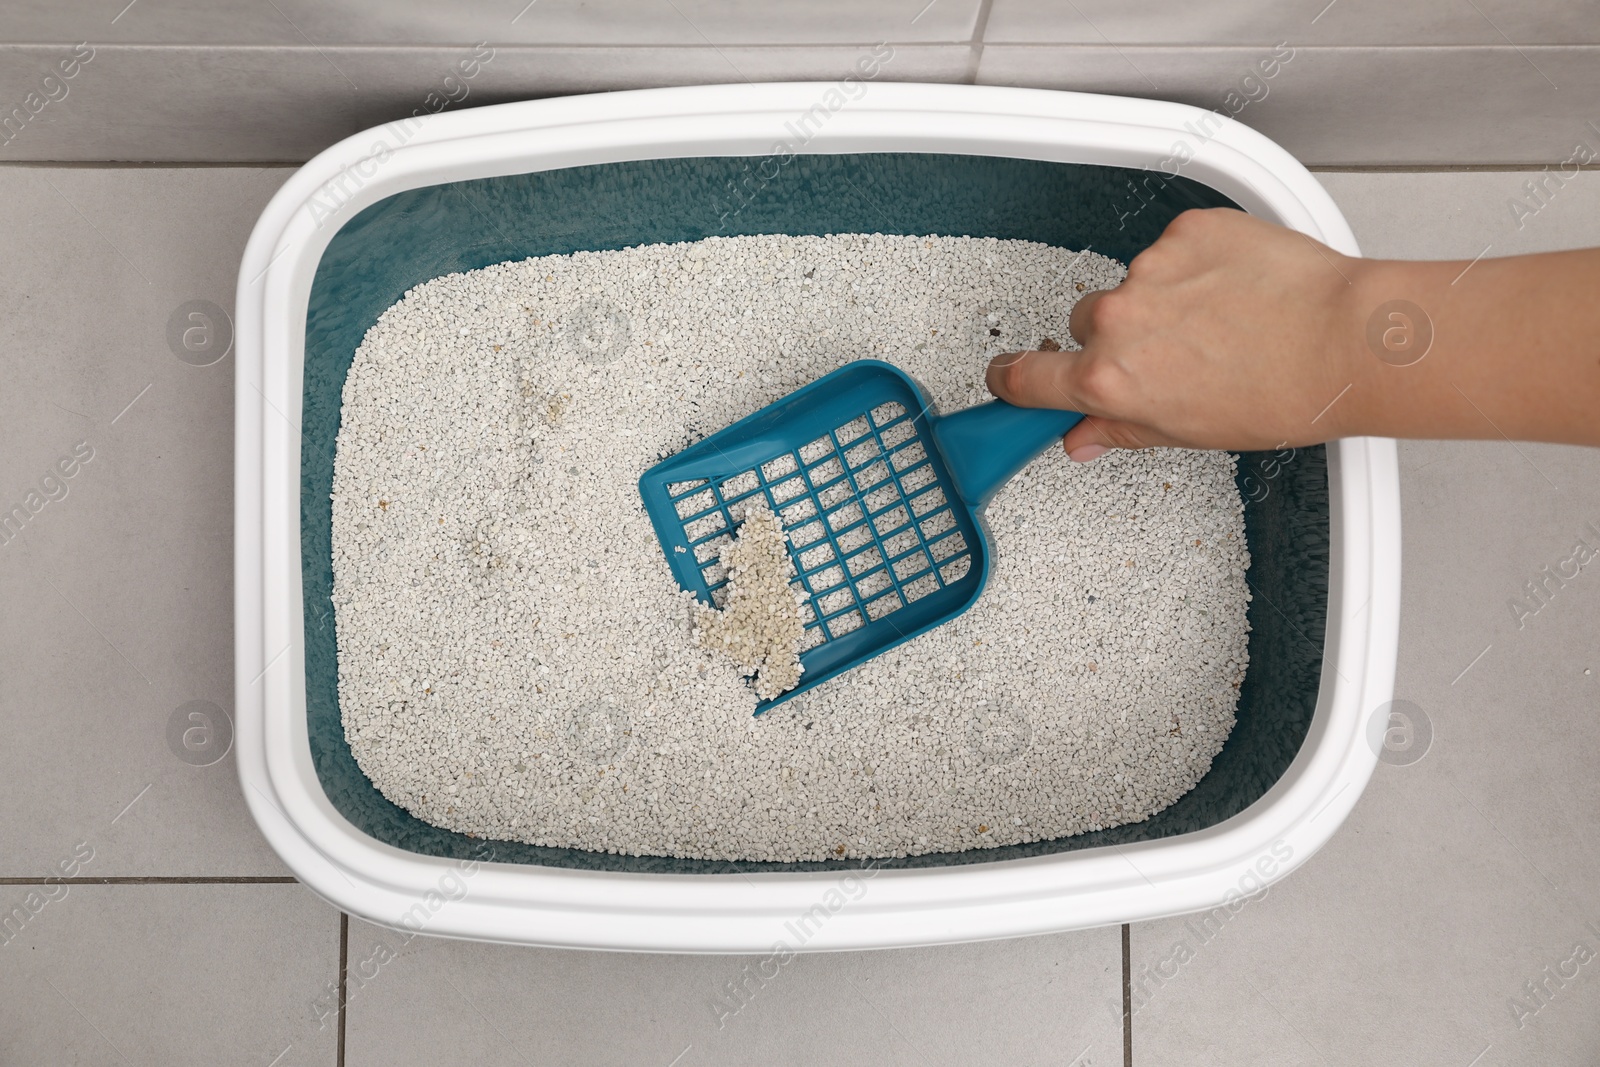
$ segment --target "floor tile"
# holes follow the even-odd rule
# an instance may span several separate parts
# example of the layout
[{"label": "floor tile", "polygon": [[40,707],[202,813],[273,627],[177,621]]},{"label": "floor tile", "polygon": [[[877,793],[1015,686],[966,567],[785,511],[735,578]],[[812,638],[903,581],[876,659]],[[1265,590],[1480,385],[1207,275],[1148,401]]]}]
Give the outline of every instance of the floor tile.
[{"label": "floor tile", "polygon": [[356,1067],[459,1061],[549,1063],[699,1065],[756,1063],[822,1065],[866,1062],[911,1065],[1044,1062],[1081,1067],[1108,1067],[1122,1063],[1120,934],[1118,929],[932,949],[769,957],[631,955],[479,945],[415,936],[352,922],[346,1064]]},{"label": "floor tile", "polygon": [[1173,100],[1223,112],[1274,139],[1303,162],[1315,165],[1371,165],[1538,164],[1568,159],[1576,137],[1600,152],[1600,132],[1590,128],[1594,101],[1600,92],[1600,46],[1517,47],[1507,45],[1463,47],[1320,47],[1293,40],[1294,55],[1269,82],[1259,78],[1256,65],[1275,50],[1269,47],[1122,46],[1099,41],[1085,45],[986,44],[977,75],[979,83],[1039,87]]},{"label": "floor tile", "polygon": [[[1496,170],[1426,173],[1317,172],[1317,178],[1331,194],[1352,226],[1364,255],[1380,258],[1470,259],[1482,254],[1493,257],[1600,245],[1600,173],[1585,170],[1564,181],[1546,178],[1539,172]],[[1536,177],[1547,183],[1539,200],[1532,198],[1526,187]],[[1600,132],[1589,138],[1600,152]],[[1526,213],[1512,208],[1514,201],[1529,209]]]},{"label": "floor tile", "polygon": [[[858,40],[777,47],[697,41],[668,47],[595,45],[495,45],[470,79],[461,76],[460,65],[482,51],[470,45],[268,48],[205,48],[138,45],[102,50],[77,75],[64,99],[50,104],[0,148],[0,160],[107,160],[243,162],[306,160],[346,136],[452,101],[463,107],[545,97],[650,87],[796,80],[834,82],[857,70],[883,36]],[[892,54],[879,66],[879,80],[948,82],[969,80],[974,50],[965,39],[944,45],[889,37]],[[70,53],[70,46],[0,46],[0,99],[21,99],[49,66]]]},{"label": "floor tile", "polygon": [[989,42],[1018,42],[1217,45],[1272,45],[1281,41],[1318,46],[1504,45],[1508,39],[1520,45],[1600,44],[1593,0],[1546,0],[1535,5],[1508,0],[1477,0],[1472,4],[1394,4],[1379,0],[1339,0],[1306,5],[1274,3],[1270,0],[1208,0],[1163,8],[1158,18],[1148,8],[1105,0],[1076,0],[1069,6],[1045,0],[994,0],[984,39]]},{"label": "floor tile", "polygon": [[26,915],[18,930],[15,911],[6,912],[12,924],[0,934],[0,1058],[6,1065],[122,1064],[143,1067],[236,1063],[278,1067],[333,1067],[336,1061],[337,1014],[324,1018],[322,1005],[330,981],[336,998],[339,963],[339,913],[298,885],[56,885],[41,887],[0,885],[0,905]]},{"label": "floor tile", "polygon": [[[1382,765],[1348,824],[1306,867],[1236,913],[1135,926],[1135,1063],[1404,1063],[1457,1065],[1589,1062],[1600,1056],[1600,966],[1574,947],[1600,952],[1600,790],[1589,767],[1600,746],[1600,569],[1552,581],[1578,537],[1600,546],[1600,453],[1532,445],[1408,443],[1401,446],[1406,555],[1399,697],[1432,738],[1420,762]],[[0,661],[28,665],[0,679],[3,876],[51,873],[77,856],[81,876],[282,873],[243,808],[230,761],[168,741],[173,716],[198,699],[231,711],[231,358],[204,368],[180,361],[166,339],[171,312],[190,299],[230,307],[235,264],[253,219],[288,170],[0,168],[0,222],[10,236],[0,282],[20,297],[0,313],[0,505],[36,489],[55,496],[0,546]],[[491,1062],[854,1062],[1121,1062],[1120,951],[1116,929],[973,946],[798,958],[763,970],[760,958],[632,956],[520,949],[415,938],[352,922],[347,1063],[426,1063],[475,1057]],[[54,886],[0,885],[0,962],[0,990],[17,1062],[179,1062],[332,1063],[328,984],[337,969],[337,914],[296,885]],[[1503,172],[1412,175],[1322,172],[1369,254],[1462,257],[1600,242],[1600,182],[1585,172],[1518,226],[1506,205],[1526,176]],[[59,494],[41,481],[82,440],[94,448]],[[727,984],[743,982],[746,1002],[733,1012]]]},{"label": "floor tile", "polygon": [[[221,720],[232,713],[232,358],[201,367],[180,359],[167,339],[171,316],[190,300],[230,309],[237,262],[255,218],[288,170],[186,170],[0,167],[0,226],[9,234],[0,285],[14,295],[0,319],[0,508],[24,507],[0,532],[0,574],[7,610],[0,613],[0,661],[17,666],[0,681],[0,717],[8,738],[0,753],[8,817],[0,822],[0,877],[45,871],[77,840],[97,843],[90,875],[271,875],[287,873],[259,835],[243,803]],[[226,311],[218,311],[214,349],[225,342]]]},{"label": "floor tile", "polygon": [[[1395,695],[1409,721],[1396,720],[1395,744],[1429,738],[1418,762],[1393,752],[1334,841],[1302,869],[1245,907],[1133,927],[1134,1062],[1142,1064],[1309,1064],[1356,1062],[1467,1066],[1593,1062],[1600,1053],[1600,965],[1575,962],[1577,945],[1600,955],[1600,789],[1589,769],[1600,742],[1600,571],[1592,564],[1564,583],[1547,579],[1581,537],[1600,549],[1600,451],[1503,442],[1402,442],[1400,451],[1404,534],[1401,655]],[[1580,174],[1519,230],[1505,205],[1527,176],[1507,171],[1433,174],[1319,173],[1370,256],[1470,259],[1491,245],[1491,256],[1600,243],[1600,184]],[[1527,582],[1546,582],[1539,602],[1526,595]]]},{"label": "floor tile", "polygon": [[[1481,1065],[1594,1062],[1600,1051],[1600,795],[1592,767],[1600,737],[1600,562],[1548,587],[1542,604],[1522,593],[1583,539],[1600,551],[1600,451],[1502,443],[1402,443],[1405,561],[1400,663],[1395,694],[1405,720],[1392,719],[1394,748],[1338,836],[1305,867],[1245,907],[1132,928],[1135,1064],[1380,1062],[1464,1067],[1482,1052]],[[1242,1025],[1215,1027],[1224,1016]]]},{"label": "floor tile", "polygon": [[603,7],[580,0],[520,0],[506,4],[453,5],[375,0],[344,0],[336,5],[307,0],[279,0],[267,5],[244,0],[170,0],[166,3],[132,6],[118,17],[116,6],[105,11],[85,5],[16,2],[0,13],[0,42],[87,41],[118,45],[189,45],[330,48],[343,45],[421,47],[465,45],[484,40],[493,45],[665,46],[829,44],[884,40],[914,42],[966,42],[972,35],[980,0],[853,0],[819,0],[803,5],[745,5],[716,0],[609,0]]},{"label": "floor tile", "polygon": [[[343,137],[453,99],[460,106],[640,87],[774,80],[837,80],[884,40],[895,50],[880,76],[902,81],[987,83],[1171,99],[1232,113],[1313,165],[1526,164],[1567,159],[1577,137],[1599,146],[1589,104],[1600,90],[1600,44],[1331,46],[1290,39],[1293,56],[1268,80],[1258,73],[1277,45],[1119,44],[1096,37],[1084,43],[1048,44],[1029,38],[974,48],[964,35],[944,41],[871,33],[864,36],[767,46],[698,36],[682,43],[490,43],[488,60],[474,44],[192,47],[137,43],[101,48],[71,81],[67,95],[48,104],[0,148],[0,160],[302,161]],[[0,99],[22,99],[70,47],[0,44]]]}]

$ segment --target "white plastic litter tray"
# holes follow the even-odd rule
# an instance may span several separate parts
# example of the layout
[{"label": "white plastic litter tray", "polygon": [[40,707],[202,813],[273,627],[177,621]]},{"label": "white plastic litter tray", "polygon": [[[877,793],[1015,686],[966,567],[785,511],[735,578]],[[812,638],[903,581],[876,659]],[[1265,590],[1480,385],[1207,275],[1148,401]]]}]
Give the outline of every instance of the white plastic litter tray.
[{"label": "white plastic litter tray", "polygon": [[856,949],[1008,937],[1148,919],[1234,903],[1290,872],[1326,842],[1355,804],[1377,760],[1368,727],[1391,698],[1399,611],[1399,502],[1394,442],[1355,438],[1265,464],[1243,456],[1253,584],[1251,667],[1241,696],[1240,727],[1194,793],[1145,823],[1056,842],[877,864],[723,864],[608,856],[469,839],[422,825],[381,799],[354,768],[337,723],[325,516],[340,384],[360,334],[408,287],[435,275],[550,251],[615,247],[723,233],[865,231],[1021,235],[1129,258],[1187,203],[1231,203],[1355,255],[1359,250],[1340,212],[1309,172],[1270,140],[1209,112],[1171,103],[1012,88],[854,82],[852,100],[829,84],[797,83],[646,90],[502,105],[393,123],[349,138],[313,159],[284,185],[258,221],[242,262],[237,298],[236,563],[237,757],[245,799],[267,839],[301,880],[341,909],[379,923],[450,936],[541,945],[684,952]]}]

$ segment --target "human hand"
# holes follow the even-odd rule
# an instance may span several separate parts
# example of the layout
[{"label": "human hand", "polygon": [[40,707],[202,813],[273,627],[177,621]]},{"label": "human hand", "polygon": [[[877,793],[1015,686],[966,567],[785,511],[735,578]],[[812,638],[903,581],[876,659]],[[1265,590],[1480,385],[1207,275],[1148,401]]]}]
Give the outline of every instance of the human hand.
[{"label": "human hand", "polygon": [[1366,261],[1343,256],[1299,233],[1230,209],[1190,210],[1176,217],[1158,240],[1130,262],[1126,280],[1115,290],[1085,294],[1071,313],[1070,330],[1082,351],[1012,353],[997,357],[988,367],[987,382],[994,395],[1020,406],[1067,408],[1088,415],[1064,439],[1073,459],[1091,460],[1110,448],[1139,448],[1159,445],[1247,450],[1316,443],[1346,433],[1348,428],[1336,400],[1371,357],[1362,344],[1361,316],[1351,297],[1352,282]]}]

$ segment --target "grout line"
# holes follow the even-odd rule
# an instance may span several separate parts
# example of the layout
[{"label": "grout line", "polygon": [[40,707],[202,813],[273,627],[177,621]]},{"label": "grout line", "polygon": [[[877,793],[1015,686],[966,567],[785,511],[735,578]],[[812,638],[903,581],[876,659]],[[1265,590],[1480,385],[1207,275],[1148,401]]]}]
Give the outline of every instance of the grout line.
[{"label": "grout line", "polygon": [[[1199,44],[1192,42],[1114,41],[1102,35],[1104,43],[1084,39],[1064,40],[997,39],[986,41],[986,45],[1019,48],[1045,48],[1062,50],[1125,49],[1132,51],[1249,54],[1272,46],[1268,44]],[[1484,43],[1476,44],[1443,44],[1409,43],[1389,45],[1356,44],[1296,45],[1296,52],[1323,53],[1358,52],[1382,54],[1408,52],[1520,52],[1525,50],[1593,52],[1600,46],[1592,43],[1569,44],[1551,43],[1525,45]],[[828,45],[742,45],[737,47],[828,47]],[[556,49],[574,46],[560,45],[524,45],[518,47]],[[650,45],[605,46],[591,45],[575,47],[594,47],[654,48]],[[664,47],[693,47],[688,45],[669,45]],[[292,48],[296,46],[249,46]],[[163,46],[122,46],[127,47],[169,47]]]},{"label": "grout line", "polygon": [[[408,44],[382,44],[345,42],[319,44],[219,42],[107,42],[94,45],[109,52],[165,52],[358,53],[404,53],[433,54],[471,48],[480,42],[475,39]],[[844,51],[861,46],[851,40],[775,41],[711,41],[704,37],[705,43],[593,42],[536,43],[527,42],[496,45],[497,53],[544,53],[565,51],[670,52],[721,48],[770,51],[802,49],[836,49]],[[1600,44],[1547,42],[1518,45],[1514,43],[1477,43],[1333,44],[1297,46],[1300,51],[1325,53],[1478,52],[1595,52]],[[1001,39],[983,40],[984,45],[1075,50],[1121,48],[1130,50],[1254,55],[1271,44],[1222,44],[1175,41],[1106,40],[1109,44],[1090,40]],[[8,42],[0,44],[0,53],[71,48],[75,40]],[[948,48],[972,44],[972,38],[891,41],[904,47]]]},{"label": "grout line", "polygon": [[992,8],[993,0],[981,0],[975,19],[973,32],[969,40],[968,70],[965,79],[968,84],[977,84],[985,42],[984,38]]},{"label": "grout line", "polygon": [[349,915],[341,911],[340,918],[337,1036],[336,1057],[336,1067],[345,1067],[346,1058],[348,941],[349,927]]},{"label": "grout line", "polygon": [[[236,52],[291,53],[313,54],[328,51],[339,53],[408,53],[431,55],[473,48],[481,41],[475,38],[460,43],[398,44],[333,43],[324,45],[219,43],[95,43],[95,48],[109,51]],[[771,42],[712,41],[702,33],[702,42],[662,43],[539,43],[495,44],[496,55],[520,53],[535,54],[566,51],[587,52],[677,52],[727,49],[773,51],[828,48],[848,53],[863,47],[862,40]],[[898,47],[955,49],[972,44],[972,37],[961,39],[910,40],[889,38],[888,42]],[[74,42],[0,42],[0,52],[72,48]],[[1530,45],[1525,47],[1567,50],[1600,47],[1577,45]],[[1271,45],[1247,46],[1222,46],[1241,53],[1255,53]],[[1472,46],[1488,50],[1511,51],[1511,46],[1499,45]],[[1138,45],[1131,47],[1192,48],[1188,45]],[[1091,43],[1075,45],[1070,43],[1056,47],[1105,47]],[[989,43],[1034,45],[1045,42],[987,42]],[[1393,50],[1409,50],[1418,46],[1388,46]],[[1348,46],[1353,50],[1366,50],[1366,46]],[[1207,51],[1216,46],[1200,46]],[[1446,49],[1464,46],[1438,46]]]},{"label": "grout line", "polygon": [[299,880],[291,876],[126,876],[84,877],[23,876],[19,877],[0,877],[0,885],[124,885],[235,884],[296,884]]},{"label": "grout line", "polygon": [[1132,1031],[1133,1018],[1131,998],[1131,924],[1124,923],[1121,928],[1123,1030],[1123,1059],[1124,1067],[1132,1067]]}]

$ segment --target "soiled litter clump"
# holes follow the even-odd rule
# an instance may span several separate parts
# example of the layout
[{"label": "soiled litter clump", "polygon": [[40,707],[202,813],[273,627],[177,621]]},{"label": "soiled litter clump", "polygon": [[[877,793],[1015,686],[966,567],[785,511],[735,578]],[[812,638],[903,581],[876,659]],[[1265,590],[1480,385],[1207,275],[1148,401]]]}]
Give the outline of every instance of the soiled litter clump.
[{"label": "soiled litter clump", "polygon": [[701,605],[696,606],[694,640],[702,647],[715,649],[729,656],[744,676],[755,676],[754,687],[758,698],[768,701],[797,686],[803,669],[798,655],[805,634],[801,611],[802,599],[790,585],[795,575],[786,535],[776,516],[765,506],[748,507],[734,539],[723,546],[719,557],[728,577],[726,598],[721,610]]},{"label": "soiled litter clump", "polygon": [[886,359],[915,377],[943,412],[988,400],[983,367],[998,352],[1071,345],[1067,318],[1081,294],[1117,285],[1125,269],[1101,255],[1006,239],[845,234],[832,236],[759,235],[534,258],[441,277],[413,288],[368,331],[346,378],[334,473],[332,546],[340,711],[354,759],[384,796],[426,822],[483,838],[641,855],[785,861],[898,856],[983,848],[1054,838],[1140,821],[1172,804],[1204,775],[1230,732],[1247,657],[1248,561],[1234,459],[1223,453],[1151,448],[1076,465],[1052,447],[999,492],[987,511],[996,551],[983,597],[963,615],[755,718],[758,696],[731,658],[695,643],[695,599],[678,588],[636,486],[649,466],[856,358]]}]

